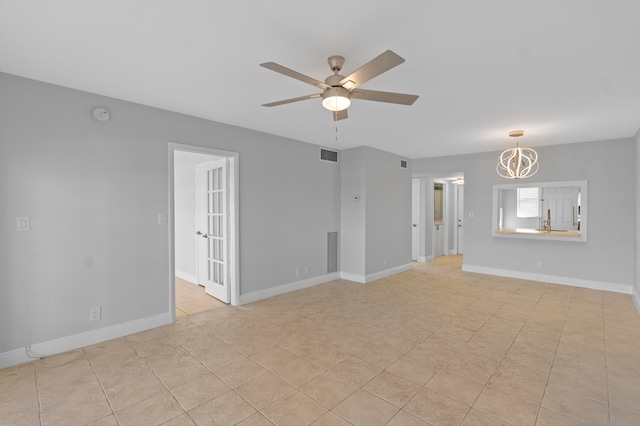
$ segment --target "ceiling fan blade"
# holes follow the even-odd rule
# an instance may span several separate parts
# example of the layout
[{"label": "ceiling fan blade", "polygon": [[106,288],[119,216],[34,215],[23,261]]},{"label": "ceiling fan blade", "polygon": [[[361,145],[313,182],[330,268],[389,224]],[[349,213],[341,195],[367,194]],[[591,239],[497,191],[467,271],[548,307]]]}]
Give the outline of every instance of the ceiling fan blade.
[{"label": "ceiling fan blade", "polygon": [[343,110],[334,112],[333,111],[333,115],[334,121],[336,121],[348,118],[347,108]]},{"label": "ceiling fan blade", "polygon": [[331,87],[325,83],[302,74],[280,65],[273,62],[266,62],[259,65],[263,67],[277,72],[287,76],[298,80],[312,85],[317,87],[321,89],[326,89]]},{"label": "ceiling fan blade", "polygon": [[403,94],[399,93],[378,91],[357,89],[351,92],[351,97],[357,99],[383,102],[407,105],[411,105],[418,99],[418,95]]},{"label": "ceiling fan blade", "polygon": [[404,59],[390,50],[387,50],[352,73],[339,82],[339,84],[349,90],[350,90],[383,73],[404,62]]},{"label": "ceiling fan blade", "polygon": [[291,103],[320,97],[323,95],[319,94],[313,94],[311,95],[310,95],[294,98],[279,101],[263,104],[261,105],[266,107],[270,107]]}]

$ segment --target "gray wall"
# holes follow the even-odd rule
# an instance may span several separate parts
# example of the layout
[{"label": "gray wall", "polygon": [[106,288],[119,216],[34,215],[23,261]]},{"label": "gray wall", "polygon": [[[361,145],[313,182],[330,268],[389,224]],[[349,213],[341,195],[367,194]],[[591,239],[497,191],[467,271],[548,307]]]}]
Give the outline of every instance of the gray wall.
[{"label": "gray wall", "polygon": [[[572,243],[553,241],[539,241],[496,238],[491,236],[492,194],[493,185],[509,182],[497,175],[495,168],[499,152],[495,152],[413,160],[413,170],[414,174],[433,174],[462,171],[465,178],[465,205],[464,264],[478,267],[500,269],[624,285],[630,286],[634,280],[636,218],[635,213],[635,141],[631,139],[614,140],[550,146],[537,148],[541,170],[527,182],[567,181],[587,179],[589,187],[588,208],[589,213],[588,232],[588,243]],[[543,269],[536,269],[536,261],[543,261]]]},{"label": "gray wall", "polygon": [[341,225],[341,272],[364,277],[411,263],[411,169],[399,167],[402,157],[367,146],[341,151],[342,212]]},{"label": "gray wall", "polygon": [[[275,136],[7,75],[0,73],[0,225],[0,352],[169,312],[169,228],[158,225],[158,214],[169,214],[169,186],[168,142],[239,152],[240,230],[240,293],[244,294],[299,280],[295,275],[296,266],[309,265],[308,278],[326,273],[326,233],[340,228],[340,166],[319,160],[319,147]],[[111,121],[99,124],[89,114],[95,106],[105,106],[111,113]],[[31,216],[31,232],[16,232],[17,216]],[[89,307],[102,306],[102,321],[89,322]]]},{"label": "gray wall", "polygon": [[635,271],[634,294],[636,305],[640,311],[640,249],[639,251],[640,245],[640,128],[635,137],[635,151],[636,177],[635,181],[636,187],[635,195],[636,219],[635,259],[635,263],[636,268]]}]

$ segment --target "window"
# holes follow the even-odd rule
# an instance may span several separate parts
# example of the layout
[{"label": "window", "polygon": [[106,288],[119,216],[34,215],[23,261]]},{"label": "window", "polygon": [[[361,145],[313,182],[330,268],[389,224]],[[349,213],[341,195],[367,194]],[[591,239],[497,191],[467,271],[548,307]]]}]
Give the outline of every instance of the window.
[{"label": "window", "polygon": [[539,199],[540,187],[532,187],[528,188],[517,188],[517,218],[535,218],[540,217],[540,206]]}]

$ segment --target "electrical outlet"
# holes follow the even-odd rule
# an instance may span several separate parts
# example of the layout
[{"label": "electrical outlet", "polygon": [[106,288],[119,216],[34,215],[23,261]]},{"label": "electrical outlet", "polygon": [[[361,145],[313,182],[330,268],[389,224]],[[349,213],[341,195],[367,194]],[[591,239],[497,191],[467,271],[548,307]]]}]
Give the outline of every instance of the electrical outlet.
[{"label": "electrical outlet", "polygon": [[308,275],[310,271],[310,267],[309,266],[305,266],[304,270],[304,274],[307,275]]},{"label": "electrical outlet", "polygon": [[542,269],[542,261],[537,261],[536,267],[538,268],[536,269]]},{"label": "electrical outlet", "polygon": [[90,312],[89,319],[91,321],[96,321],[101,319],[101,307],[92,307],[94,308],[90,308]]}]

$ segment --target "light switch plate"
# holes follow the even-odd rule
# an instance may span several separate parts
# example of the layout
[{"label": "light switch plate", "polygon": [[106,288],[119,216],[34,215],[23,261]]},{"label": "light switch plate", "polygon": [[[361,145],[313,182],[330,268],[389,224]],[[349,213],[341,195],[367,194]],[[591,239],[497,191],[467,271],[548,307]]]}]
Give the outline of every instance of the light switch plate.
[{"label": "light switch plate", "polygon": [[21,232],[30,231],[30,217],[17,217],[17,231]]},{"label": "light switch plate", "polygon": [[158,217],[158,226],[167,225],[167,215],[165,214],[159,214]]}]

